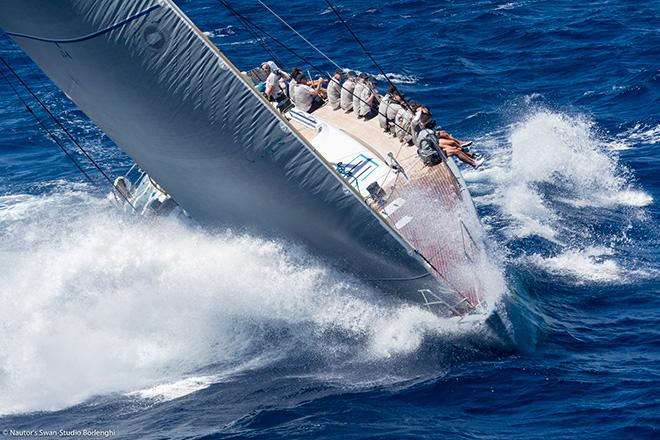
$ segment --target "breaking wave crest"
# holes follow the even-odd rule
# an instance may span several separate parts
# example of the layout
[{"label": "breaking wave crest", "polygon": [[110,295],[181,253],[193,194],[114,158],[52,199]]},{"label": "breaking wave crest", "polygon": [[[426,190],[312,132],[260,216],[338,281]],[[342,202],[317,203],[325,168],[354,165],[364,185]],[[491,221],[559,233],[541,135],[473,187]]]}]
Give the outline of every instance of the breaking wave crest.
[{"label": "breaking wave crest", "polygon": [[645,206],[651,202],[651,196],[635,189],[630,182],[630,175],[619,163],[617,157],[607,152],[605,148],[606,142],[599,138],[592,121],[582,117],[569,117],[563,114],[546,111],[540,111],[512,129],[510,139],[512,149],[511,158],[511,173],[520,184],[533,191],[533,185],[546,183],[553,184],[567,196],[560,199],[578,206],[609,206],[622,205]]},{"label": "breaking wave crest", "polygon": [[[396,73],[387,73],[387,77],[392,83],[399,84],[414,84],[418,83],[419,79],[415,76]],[[381,74],[378,74],[374,77],[380,81],[384,81],[386,80],[385,76]]]},{"label": "breaking wave crest", "polygon": [[[390,73],[386,73],[387,77],[392,83],[397,84],[417,84],[419,80],[416,76],[403,74],[399,73]],[[375,78],[379,81],[386,81],[386,77],[381,73],[375,74],[367,72],[363,72],[359,70],[353,70],[357,74],[364,73]],[[343,68],[344,72],[348,72],[353,69]]]},{"label": "breaking wave crest", "polygon": [[228,232],[212,233],[173,222],[152,223],[120,215],[107,200],[71,187],[44,195],[7,195],[0,198],[0,233],[3,237],[0,264],[9,269],[0,273],[0,320],[3,334],[0,343],[0,414],[63,408],[95,396],[118,392],[138,398],[176,398],[227,378],[238,372],[266,366],[292,353],[305,353],[320,365],[371,364],[414,354],[426,337],[454,335],[465,330],[452,321],[441,319],[418,307],[385,305],[366,287],[326,268],[296,246]]},{"label": "breaking wave crest", "polygon": [[512,243],[535,240],[543,251],[523,256],[524,260],[555,274],[568,276],[577,282],[626,282],[633,276],[643,276],[651,272],[628,265],[624,250],[634,245],[627,236],[627,232],[642,223],[645,215],[644,208],[654,201],[650,195],[636,187],[632,173],[620,164],[615,151],[610,147],[612,140],[601,135],[592,121],[583,116],[573,116],[545,109],[537,109],[522,120],[508,128],[505,140],[500,132],[481,141],[482,146],[489,150],[490,164],[481,172],[468,172],[465,177],[483,191],[474,199],[485,208],[496,208],[497,214],[491,217],[495,224],[502,225],[500,231],[507,242]]},{"label": "breaking wave crest", "polygon": [[660,143],[660,124],[652,125],[638,123],[622,133],[611,143],[611,147],[616,150],[627,150],[638,144],[654,145]]}]

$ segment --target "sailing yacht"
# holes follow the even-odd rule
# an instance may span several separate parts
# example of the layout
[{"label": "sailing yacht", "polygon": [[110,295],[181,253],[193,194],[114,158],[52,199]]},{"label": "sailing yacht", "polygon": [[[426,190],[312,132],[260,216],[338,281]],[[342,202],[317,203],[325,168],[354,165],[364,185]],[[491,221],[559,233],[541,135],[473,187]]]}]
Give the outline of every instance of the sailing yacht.
[{"label": "sailing yacht", "polygon": [[487,291],[476,270],[487,258],[482,229],[465,183],[455,163],[446,157],[432,167],[425,164],[414,148],[407,147],[381,129],[376,118],[365,122],[325,105],[311,114],[294,107],[281,112],[256,89],[254,79],[240,71],[171,0],[106,0],[92,1],[4,0],[0,5],[0,26],[69,98],[97,124],[136,163],[138,178],[122,177],[115,181],[116,194],[141,211],[184,212],[200,223],[223,226],[298,242],[339,270],[372,284],[392,300],[421,305],[441,316],[465,320],[495,316],[493,305],[484,301]]}]

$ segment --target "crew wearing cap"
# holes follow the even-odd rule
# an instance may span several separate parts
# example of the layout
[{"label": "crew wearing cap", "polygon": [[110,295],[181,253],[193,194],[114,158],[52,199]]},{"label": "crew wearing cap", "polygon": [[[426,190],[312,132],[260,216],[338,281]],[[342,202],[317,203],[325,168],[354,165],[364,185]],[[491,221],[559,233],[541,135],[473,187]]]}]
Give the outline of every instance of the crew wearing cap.
[{"label": "crew wearing cap", "polygon": [[386,132],[391,132],[396,114],[400,108],[402,100],[401,96],[394,86],[390,85],[388,89],[388,93],[381,99],[378,109],[378,116],[379,126]]},{"label": "crew wearing cap", "polygon": [[395,135],[404,143],[409,143],[413,140],[409,133],[410,131],[410,125],[412,120],[419,105],[415,101],[410,101],[407,106],[401,106],[395,117]]},{"label": "crew wearing cap", "polygon": [[415,115],[411,122],[412,139],[413,143],[417,144],[417,136],[420,131],[426,128],[428,123],[432,120],[432,115],[429,108],[425,105],[421,105],[416,108]]},{"label": "crew wearing cap", "polygon": [[376,115],[379,97],[375,85],[378,81],[372,75],[364,80],[364,85],[360,97],[360,105],[358,114],[358,118],[368,120]]},{"label": "crew wearing cap", "polygon": [[294,88],[295,102],[296,107],[306,112],[310,113],[322,106],[324,102],[321,96],[323,93],[321,86],[324,80],[320,79],[316,81],[316,87],[313,86],[315,82],[301,78]]},{"label": "crew wearing cap", "polygon": [[290,80],[288,86],[288,92],[289,98],[295,105],[295,87],[303,75],[302,70],[295,66],[290,75]]},{"label": "crew wearing cap", "polygon": [[339,110],[341,106],[341,80],[343,76],[343,71],[338,69],[330,80],[327,86],[327,96],[328,102],[330,106],[333,110]]},{"label": "crew wearing cap", "polygon": [[361,108],[361,101],[362,93],[365,87],[365,83],[368,77],[365,73],[360,73],[357,78],[355,86],[353,93],[353,101],[352,103],[355,114],[358,118]]},{"label": "crew wearing cap", "polygon": [[281,73],[274,62],[270,61],[264,62],[261,66],[262,70],[268,75],[265,82],[265,90],[264,92],[269,101],[273,101],[279,96],[281,92],[280,88],[279,81],[281,77]]},{"label": "crew wearing cap", "polygon": [[341,89],[340,100],[340,104],[342,109],[346,113],[350,113],[353,109],[353,94],[356,83],[355,80],[355,72],[349,71],[347,74],[347,79],[343,84]]}]

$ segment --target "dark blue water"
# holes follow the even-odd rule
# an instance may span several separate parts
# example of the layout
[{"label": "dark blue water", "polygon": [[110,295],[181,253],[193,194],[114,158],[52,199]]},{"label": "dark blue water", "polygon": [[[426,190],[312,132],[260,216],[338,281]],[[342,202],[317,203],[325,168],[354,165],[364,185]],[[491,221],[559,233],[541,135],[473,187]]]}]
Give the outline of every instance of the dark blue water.
[{"label": "dark blue water", "polygon": [[[336,4],[385,70],[410,97],[429,104],[441,125],[461,138],[472,139],[487,161],[482,170],[464,172],[489,236],[498,273],[481,275],[506,279],[508,290],[500,299],[514,341],[510,347],[494,347],[480,331],[462,330],[417,308],[390,308],[373,299],[378,293],[343,278],[292,245],[222,231],[208,232],[176,223],[148,224],[119,214],[106,199],[102,179],[90,186],[37,125],[4,82],[0,89],[0,263],[0,428],[21,430],[111,429],[115,438],[618,438],[659,438],[660,323],[659,276],[660,118],[660,6],[655,2],[629,1],[380,1],[343,0]],[[132,164],[3,34],[0,43],[2,53],[113,177]],[[343,67],[378,73],[323,2],[273,1],[267,2]],[[245,29],[214,0],[191,0],[177,2],[239,68],[247,69],[269,58]],[[324,69],[332,68],[253,1],[232,1],[239,10]],[[271,42],[267,42],[285,68],[303,64]],[[93,169],[74,149],[70,150],[93,175]]]}]

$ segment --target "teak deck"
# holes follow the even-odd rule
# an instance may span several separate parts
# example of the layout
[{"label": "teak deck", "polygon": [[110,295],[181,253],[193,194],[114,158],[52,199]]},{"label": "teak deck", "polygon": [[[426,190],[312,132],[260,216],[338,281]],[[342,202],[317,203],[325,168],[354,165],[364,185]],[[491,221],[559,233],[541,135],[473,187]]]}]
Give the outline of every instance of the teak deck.
[{"label": "teak deck", "polygon": [[[477,306],[479,286],[467,266],[478,251],[478,246],[473,240],[463,220],[467,212],[464,208],[466,202],[461,195],[461,186],[445,162],[431,167],[425,166],[417,154],[415,146],[401,145],[399,140],[380,128],[377,117],[367,121],[358,119],[353,112],[347,114],[342,110],[334,111],[326,105],[312,113],[314,117],[347,133],[387,162],[391,162],[387,157],[391,152],[403,168],[409,180],[399,174],[395,185],[387,185],[384,206],[372,205],[396,231],[410,243],[435,270],[436,276],[452,289],[457,291],[473,306]],[[296,128],[310,143],[316,134],[314,130],[291,119]]]}]

